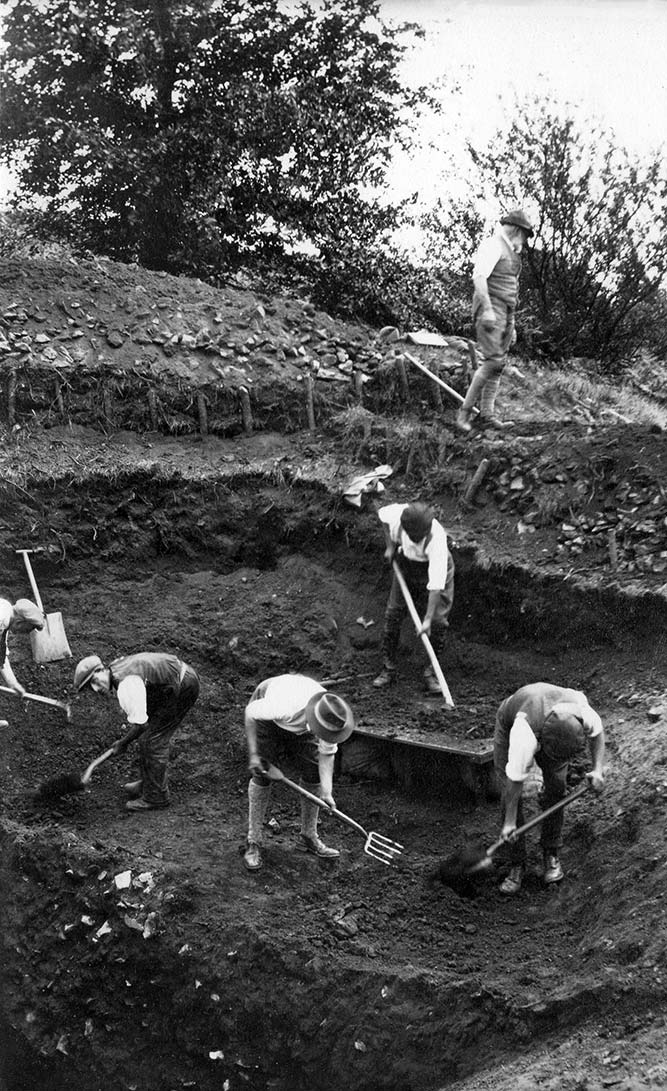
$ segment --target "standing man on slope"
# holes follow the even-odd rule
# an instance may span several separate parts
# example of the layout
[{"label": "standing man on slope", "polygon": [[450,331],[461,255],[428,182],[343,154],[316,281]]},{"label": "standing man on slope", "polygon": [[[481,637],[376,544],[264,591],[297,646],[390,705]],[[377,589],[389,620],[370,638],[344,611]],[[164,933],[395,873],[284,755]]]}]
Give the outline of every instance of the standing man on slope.
[{"label": "standing man on slope", "polygon": [[[441,659],[454,593],[454,563],[449,549],[446,531],[435,517],[432,509],[424,503],[417,502],[410,504],[395,503],[381,507],[378,512],[385,538],[385,558],[390,564],[396,560],[417,608],[424,610],[420,633],[429,637],[435,654]],[[373,685],[378,688],[393,684],[396,676],[396,662],[402,623],[408,609],[396,573],[392,570],[392,583],[385,613],[382,645],[383,659],[383,670],[374,680]],[[440,694],[440,685],[430,664],[424,669],[424,680],[427,692]]]},{"label": "standing man on slope", "polygon": [[[588,739],[593,768],[587,775],[594,791],[602,792],[605,739],[601,718],[591,707],[583,692],[546,683],[534,683],[522,687],[500,704],[497,712],[494,736],[494,765],[502,793],[503,821],[501,836],[509,841],[511,870],[500,886],[501,893],[514,895],[520,890],[526,870],[526,836],[512,839],[516,829],[523,824],[522,791],[534,759],[542,772],[544,785],[543,810],[565,797],[569,764]],[[541,845],[544,861],[544,883],[558,883],[564,876],[559,856],[561,845],[564,813],[561,809],[543,821],[541,828]]]},{"label": "standing man on slope", "polygon": [[74,685],[78,692],[88,685],[99,695],[115,694],[127,719],[128,731],[115,745],[115,754],[124,753],[130,743],[139,738],[140,779],[124,786],[129,799],[125,806],[128,811],[141,812],[168,807],[170,800],[168,782],[168,768],[172,738],[177,728],[198,698],[200,686],[196,672],[174,655],[166,653],[141,652],[114,660],[107,668],[98,655],[87,656],[77,664],[74,676]]},{"label": "standing man on slope", "polygon": [[503,428],[504,424],[495,414],[495,403],[501,376],[506,366],[508,348],[516,341],[515,320],[521,264],[521,250],[535,231],[523,210],[514,209],[502,217],[496,233],[482,242],[474,258],[473,275],[473,318],[478,346],[482,362],[475,372],[468,390],[456,418],[456,428],[467,435],[472,429],[471,421],[473,409],[479,400],[480,412],[477,421],[481,427]]},{"label": "standing man on slope", "polygon": [[[245,710],[245,731],[247,740],[249,769],[252,775],[248,788],[249,810],[247,845],[244,860],[248,870],[257,870],[262,866],[261,849],[264,821],[271,796],[272,781],[264,775],[263,761],[276,765],[282,754],[293,761],[300,774],[301,784],[331,807],[336,807],[332,793],[334,762],[338,745],[348,739],[354,729],[354,718],[351,708],[341,697],[329,692],[316,680],[300,674],[284,674],[263,681],[255,689]],[[301,797],[301,839],[306,850],[321,858],[330,859],[340,856],[339,850],[326,845],[317,835],[319,808],[316,803]]]}]

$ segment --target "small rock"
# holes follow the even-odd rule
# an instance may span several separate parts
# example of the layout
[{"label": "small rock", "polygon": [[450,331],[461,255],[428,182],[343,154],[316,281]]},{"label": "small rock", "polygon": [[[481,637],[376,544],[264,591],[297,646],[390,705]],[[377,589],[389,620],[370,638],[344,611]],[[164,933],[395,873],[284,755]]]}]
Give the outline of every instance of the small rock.
[{"label": "small rock", "polygon": [[665,712],[665,706],[654,706],[649,709],[647,714],[649,721],[656,722],[664,716]]}]

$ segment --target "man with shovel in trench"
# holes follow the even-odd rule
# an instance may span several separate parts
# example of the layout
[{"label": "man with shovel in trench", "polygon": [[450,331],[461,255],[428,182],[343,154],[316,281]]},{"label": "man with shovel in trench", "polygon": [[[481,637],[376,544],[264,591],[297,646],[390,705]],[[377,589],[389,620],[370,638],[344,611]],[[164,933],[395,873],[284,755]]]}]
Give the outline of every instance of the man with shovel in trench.
[{"label": "man with shovel in trench", "polygon": [[[503,820],[501,835],[508,843],[511,869],[499,887],[502,893],[515,896],[521,888],[526,871],[526,849],[525,834],[514,839],[513,834],[523,823],[522,790],[534,760],[542,771],[544,784],[543,810],[565,798],[569,764],[588,739],[593,769],[587,774],[591,787],[597,792],[602,792],[605,740],[601,718],[591,707],[583,692],[546,683],[534,683],[522,687],[501,703],[497,712],[494,736],[494,764],[502,794]],[[557,883],[565,877],[559,856],[562,839],[564,811],[560,808],[541,823],[541,844],[544,861],[543,881],[547,884]]]},{"label": "man with shovel in trench", "polygon": [[[423,502],[406,504],[396,503],[383,506],[378,511],[385,538],[385,558],[390,565],[396,560],[409,591],[419,608],[425,608],[419,634],[429,637],[435,655],[441,660],[454,593],[454,563],[449,549],[446,531],[436,518],[432,509]],[[397,575],[393,572],[390,593],[386,608],[382,640],[383,668],[372,684],[377,688],[383,688],[396,682],[396,662],[402,623],[408,609]],[[430,663],[424,670],[424,685],[429,693],[440,694],[442,688]]]},{"label": "man with shovel in trench", "polygon": [[199,696],[200,683],[196,672],[172,653],[142,652],[116,659],[106,668],[98,655],[87,656],[78,663],[74,675],[74,686],[78,692],[89,685],[94,692],[104,696],[115,694],[128,722],[128,731],[115,743],[113,757],[123,753],[132,741],[139,739],[140,779],[123,786],[130,799],[126,804],[127,811],[140,812],[167,807],[169,803],[168,768],[172,738],[176,730]]},{"label": "man with shovel in trench", "polygon": [[[262,867],[261,848],[264,821],[271,797],[272,781],[265,775],[266,763],[274,765],[283,753],[297,765],[303,786],[329,806],[335,807],[333,796],[333,771],[337,747],[353,733],[355,722],[351,708],[341,697],[328,691],[317,681],[302,674],[285,674],[269,678],[257,686],[245,710],[245,729],[248,751],[248,762],[252,777],[248,786],[249,813],[247,843],[243,861],[249,870],[257,870]],[[301,797],[301,837],[305,850],[323,859],[339,858],[339,850],[325,844],[318,835],[319,806],[314,802]]]},{"label": "man with shovel in trench", "polygon": [[18,681],[11,668],[8,649],[8,633],[28,633],[34,630],[42,630],[44,626],[44,615],[31,600],[20,598],[13,604],[8,600],[0,599],[0,678],[4,684],[21,696],[27,693],[25,689]]}]

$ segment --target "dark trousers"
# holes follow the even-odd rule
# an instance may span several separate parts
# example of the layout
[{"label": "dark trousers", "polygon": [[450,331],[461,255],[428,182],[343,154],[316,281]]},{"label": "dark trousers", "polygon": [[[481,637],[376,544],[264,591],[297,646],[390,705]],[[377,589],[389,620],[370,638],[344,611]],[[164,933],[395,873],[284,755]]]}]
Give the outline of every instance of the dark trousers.
[{"label": "dark trousers", "polygon": [[[567,788],[567,775],[569,763],[549,760],[540,749],[534,758],[543,775],[544,789],[541,799],[542,809],[546,810],[565,796]],[[558,855],[563,842],[564,809],[560,809],[541,823],[540,843],[543,853]],[[504,822],[506,793],[508,780],[505,773],[505,768],[507,761],[507,746],[494,743],[494,765],[501,792],[501,821]],[[511,864],[525,864],[527,855],[525,834],[508,843]],[[517,828],[525,823],[523,803],[520,799],[517,814]]]},{"label": "dark trousers", "polygon": [[[385,614],[382,645],[383,658],[385,666],[391,669],[395,669],[402,624],[408,610],[401,588],[394,572]],[[433,617],[429,639],[436,655],[440,660],[444,647],[449,614],[452,608],[454,591],[454,563],[450,553],[448,563],[446,587],[440,593],[440,599]],[[396,558],[420,617],[424,616],[429,594],[427,589],[428,573],[428,566],[426,562],[412,561],[400,556]]]},{"label": "dark trousers", "polygon": [[[286,730],[272,721],[258,721],[257,730],[257,744],[259,756],[266,761],[280,767],[284,759],[295,768],[301,780],[311,786],[319,785],[320,779],[317,739],[309,732],[298,734]],[[253,773],[253,781],[266,787],[272,783],[270,779]]]},{"label": "dark trousers", "polygon": [[146,728],[139,740],[139,762],[143,797],[148,803],[169,803],[168,770],[172,739],[176,730],[199,696],[200,686],[198,676],[192,668],[187,667],[180,683],[179,691],[172,700],[151,712]]}]

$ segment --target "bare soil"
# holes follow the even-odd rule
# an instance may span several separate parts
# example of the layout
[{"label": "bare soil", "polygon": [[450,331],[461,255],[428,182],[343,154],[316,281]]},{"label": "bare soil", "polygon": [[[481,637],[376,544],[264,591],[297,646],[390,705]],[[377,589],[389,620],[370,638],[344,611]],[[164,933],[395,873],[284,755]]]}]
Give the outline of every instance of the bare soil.
[{"label": "bare soil", "polygon": [[[576,407],[522,400],[521,380],[509,378],[504,394],[518,424],[500,437],[457,438],[451,408],[411,375],[409,405],[396,385],[396,345],[371,330],[340,326],[296,300],[261,300],[244,286],[227,292],[105,263],[75,269],[34,262],[1,283],[6,416],[2,445],[2,594],[11,599],[30,592],[16,548],[36,548],[34,570],[47,611],[61,611],[74,660],[93,651],[107,659],[136,650],[173,650],[199,671],[203,695],[176,738],[169,810],[141,815],[125,813],[122,783],[135,777],[135,752],[99,767],[88,792],[45,805],[34,800],[38,785],[58,772],[81,771],[118,736],[122,722],[118,705],[88,693],[73,700],[72,721],[46,707],[1,695],[2,745],[3,1088],[163,1091],[182,1088],[329,1091],[546,1088],[568,1091],[665,1088],[665,822],[667,774],[664,571],[664,436],[650,424],[581,419]],[[506,900],[496,889],[504,867],[458,892],[433,880],[440,860],[469,840],[491,845],[498,833],[498,805],[488,767],[454,757],[450,750],[486,753],[498,703],[518,686],[537,679],[581,687],[604,718],[609,740],[607,791],[573,803],[566,816],[565,882],[547,890],[538,875],[537,837],[531,839],[532,871],[519,897]],[[275,787],[262,872],[249,874],[242,862],[247,806],[242,709],[259,679],[284,670],[327,678],[354,706],[361,731],[341,749],[335,784],[339,809],[405,846],[398,865],[390,869],[365,855],[359,834],[325,816],[321,832],[342,854],[333,866],[298,851],[299,800],[284,786]],[[445,671],[456,706],[451,712],[421,692],[423,651],[406,626],[399,684],[381,694],[372,687],[389,578],[374,507],[379,500],[429,497],[452,536],[458,578]],[[15,673],[31,691],[71,700],[72,659],[38,666],[24,637],[11,644]],[[358,511],[341,498],[347,481],[387,460],[395,467],[384,496],[368,495]],[[464,383],[460,343],[419,356],[459,389]],[[245,336],[265,342],[247,347],[238,379],[222,353],[241,314]],[[474,503],[464,503],[465,486],[483,456],[491,465]],[[39,353],[53,345],[85,348],[86,358],[45,362]],[[217,344],[184,345],[180,314],[194,339],[208,315]],[[159,300],[169,340],[141,341]],[[313,376],[317,428],[308,428],[304,389]],[[297,342],[308,352],[280,360],[268,348]],[[204,388],[208,412],[203,429],[196,394]],[[129,303],[142,296],[145,319]]]}]

